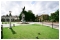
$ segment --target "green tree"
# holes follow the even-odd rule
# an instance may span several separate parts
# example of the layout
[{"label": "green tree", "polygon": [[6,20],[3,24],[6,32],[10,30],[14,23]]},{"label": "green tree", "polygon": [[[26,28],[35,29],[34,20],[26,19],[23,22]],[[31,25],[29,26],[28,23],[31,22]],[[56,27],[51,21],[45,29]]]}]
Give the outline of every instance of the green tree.
[{"label": "green tree", "polygon": [[51,13],[51,17],[50,15],[49,20],[53,20],[54,22],[59,21],[59,10],[55,11],[57,12]]},{"label": "green tree", "polygon": [[[28,10],[28,12],[24,10],[25,17],[25,21],[35,21],[35,16],[31,10]],[[22,11],[19,16],[20,20],[22,19],[22,16],[21,16],[23,12],[24,11]]]},{"label": "green tree", "polygon": [[52,19],[55,23],[56,19],[55,21],[56,15],[57,14],[53,13],[51,15],[51,21]]},{"label": "green tree", "polygon": [[59,21],[59,11],[58,9],[55,13],[56,15],[55,20],[58,21]]},{"label": "green tree", "polygon": [[29,20],[30,21],[35,21],[35,16],[31,10],[28,10]]}]

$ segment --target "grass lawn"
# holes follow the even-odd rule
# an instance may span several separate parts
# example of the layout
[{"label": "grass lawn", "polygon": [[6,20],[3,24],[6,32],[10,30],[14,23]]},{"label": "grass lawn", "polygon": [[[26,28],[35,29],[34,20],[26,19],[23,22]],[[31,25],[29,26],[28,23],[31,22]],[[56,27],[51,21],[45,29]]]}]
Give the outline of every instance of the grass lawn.
[{"label": "grass lawn", "polygon": [[3,28],[3,39],[38,39],[36,38],[43,39],[59,39],[59,30],[50,28],[50,27],[42,25],[36,24],[30,24],[32,25],[28,24],[26,25],[22,25],[14,27],[11,28],[13,29],[6,28],[8,27]]}]

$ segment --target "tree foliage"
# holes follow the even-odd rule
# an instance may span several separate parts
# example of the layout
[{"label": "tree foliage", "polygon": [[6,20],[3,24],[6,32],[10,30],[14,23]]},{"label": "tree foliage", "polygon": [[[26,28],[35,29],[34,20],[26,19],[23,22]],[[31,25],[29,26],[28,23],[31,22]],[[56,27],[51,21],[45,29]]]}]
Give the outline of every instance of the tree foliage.
[{"label": "tree foliage", "polygon": [[49,19],[55,21],[59,21],[59,11],[58,9],[55,13],[51,13],[51,17],[50,15]]},{"label": "tree foliage", "polygon": [[[29,11],[24,11],[25,16],[25,21],[35,21],[35,16],[31,10],[27,10]],[[23,11],[22,11],[19,16],[20,20],[22,19],[22,13]]]}]

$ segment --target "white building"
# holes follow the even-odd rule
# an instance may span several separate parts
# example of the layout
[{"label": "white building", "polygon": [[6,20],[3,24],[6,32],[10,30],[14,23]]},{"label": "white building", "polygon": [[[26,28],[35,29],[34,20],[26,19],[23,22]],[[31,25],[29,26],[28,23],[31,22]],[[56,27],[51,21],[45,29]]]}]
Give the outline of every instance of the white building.
[{"label": "white building", "polygon": [[[10,16],[9,18],[9,16],[1,16],[1,21],[9,21]],[[13,21],[19,21],[19,16],[11,16],[11,19]]]}]

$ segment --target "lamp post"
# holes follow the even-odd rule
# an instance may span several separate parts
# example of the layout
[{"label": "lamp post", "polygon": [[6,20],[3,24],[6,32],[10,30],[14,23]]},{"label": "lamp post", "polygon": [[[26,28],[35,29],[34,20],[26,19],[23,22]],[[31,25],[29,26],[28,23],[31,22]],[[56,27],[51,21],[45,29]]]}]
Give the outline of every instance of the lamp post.
[{"label": "lamp post", "polygon": [[10,21],[10,30],[11,28],[11,11],[9,11]]},{"label": "lamp post", "polygon": [[6,21],[6,15],[5,17],[5,23]]}]

